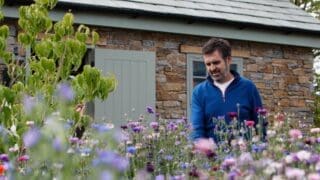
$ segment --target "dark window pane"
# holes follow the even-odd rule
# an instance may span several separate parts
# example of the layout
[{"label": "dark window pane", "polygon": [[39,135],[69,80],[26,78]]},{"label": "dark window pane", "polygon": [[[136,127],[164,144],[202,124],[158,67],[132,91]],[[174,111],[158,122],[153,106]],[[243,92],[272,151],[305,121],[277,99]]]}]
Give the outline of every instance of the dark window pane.
[{"label": "dark window pane", "polygon": [[193,78],[193,87],[202,82],[207,79],[205,78]]},{"label": "dark window pane", "polygon": [[231,70],[238,71],[237,66],[237,64],[231,64],[230,67]]},{"label": "dark window pane", "polygon": [[205,64],[203,62],[199,61],[193,61],[193,75],[196,76],[206,76],[206,71]]}]

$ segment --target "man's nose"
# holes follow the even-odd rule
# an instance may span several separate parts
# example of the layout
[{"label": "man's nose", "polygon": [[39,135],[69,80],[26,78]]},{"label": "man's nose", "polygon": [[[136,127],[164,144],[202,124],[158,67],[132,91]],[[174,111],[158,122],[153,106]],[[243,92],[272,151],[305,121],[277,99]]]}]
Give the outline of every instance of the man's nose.
[{"label": "man's nose", "polygon": [[212,62],[209,67],[209,68],[211,71],[215,70],[216,67]]}]

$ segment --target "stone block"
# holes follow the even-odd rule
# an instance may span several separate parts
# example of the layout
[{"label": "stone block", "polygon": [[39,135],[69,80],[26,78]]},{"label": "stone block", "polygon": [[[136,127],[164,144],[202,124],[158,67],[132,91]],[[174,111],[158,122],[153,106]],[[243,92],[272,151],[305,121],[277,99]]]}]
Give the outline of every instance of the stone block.
[{"label": "stone block", "polygon": [[178,101],[163,101],[163,106],[166,107],[178,107],[182,104]]}]

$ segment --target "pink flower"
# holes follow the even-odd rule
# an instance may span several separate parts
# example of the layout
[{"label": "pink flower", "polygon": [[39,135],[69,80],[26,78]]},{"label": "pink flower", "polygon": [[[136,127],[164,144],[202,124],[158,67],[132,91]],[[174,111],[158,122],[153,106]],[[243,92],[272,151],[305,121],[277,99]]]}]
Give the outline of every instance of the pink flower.
[{"label": "pink flower", "polygon": [[213,140],[214,139],[209,138],[209,139],[202,138],[195,141],[194,146],[196,151],[206,154],[211,153],[209,152],[214,152],[216,146]]},{"label": "pink flower", "polygon": [[25,162],[29,160],[29,156],[27,155],[23,155],[19,157],[18,160],[20,162]]},{"label": "pink flower", "polygon": [[289,132],[290,137],[295,140],[297,139],[301,139],[302,138],[302,134],[300,130],[296,129],[291,129]]},{"label": "pink flower", "polygon": [[320,175],[316,173],[312,173],[310,174],[309,174],[307,179],[310,180],[320,180]]},{"label": "pink flower", "polygon": [[245,120],[245,125],[249,127],[253,127],[255,123],[255,122],[251,120],[247,120],[246,122]]},{"label": "pink flower", "polygon": [[295,168],[287,168],[285,174],[288,179],[303,179],[303,178],[305,175],[305,171],[301,169]]},{"label": "pink flower", "polygon": [[285,119],[285,115],[281,113],[278,113],[275,117],[277,121],[283,122]]}]

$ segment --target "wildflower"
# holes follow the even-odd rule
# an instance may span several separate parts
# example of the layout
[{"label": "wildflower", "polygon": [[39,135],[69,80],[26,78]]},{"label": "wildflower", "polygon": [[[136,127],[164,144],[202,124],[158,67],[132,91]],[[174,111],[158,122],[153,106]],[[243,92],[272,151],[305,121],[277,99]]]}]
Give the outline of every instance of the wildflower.
[{"label": "wildflower", "polygon": [[310,159],[311,155],[311,153],[307,151],[303,150],[298,152],[297,151],[296,155],[300,161],[306,161]]},{"label": "wildflower", "polygon": [[153,164],[151,162],[147,162],[146,169],[146,171],[150,173],[154,172],[155,169]]},{"label": "wildflower", "polygon": [[114,179],[113,174],[108,171],[106,171],[106,170],[102,172],[100,176],[100,180],[110,180]]},{"label": "wildflower", "polygon": [[58,95],[59,97],[68,101],[69,101],[73,100],[74,96],[74,93],[70,85],[66,83],[61,83],[57,85],[59,86],[57,88],[58,92]]},{"label": "wildflower", "polygon": [[77,137],[71,137],[70,136],[69,141],[71,144],[75,144],[79,142],[79,138]]},{"label": "wildflower", "polygon": [[320,180],[320,175],[317,173],[312,173],[307,176],[308,178],[306,179],[311,180]]},{"label": "wildflower", "polygon": [[147,108],[146,109],[149,114],[154,114],[154,111],[152,107],[151,106],[147,106]]},{"label": "wildflower", "polygon": [[279,114],[275,115],[275,119],[280,122],[283,122],[285,119],[285,115],[281,113],[277,113]]},{"label": "wildflower", "polygon": [[320,128],[311,128],[310,131],[312,133],[320,133]]},{"label": "wildflower", "polygon": [[127,152],[131,154],[135,154],[137,149],[133,146],[129,146],[128,148],[127,146]]},{"label": "wildflower", "polygon": [[126,125],[121,125],[120,128],[124,130],[128,129],[128,126]]},{"label": "wildflower", "polygon": [[168,126],[167,124],[167,129],[171,130],[169,131],[174,131],[178,129],[178,126],[173,122],[169,122]]},{"label": "wildflower", "polygon": [[272,130],[267,130],[267,136],[270,137],[274,137],[276,135],[276,131]]},{"label": "wildflower", "polygon": [[124,171],[128,168],[129,164],[129,163],[128,159],[120,156],[114,152],[110,151],[100,151],[99,153],[98,151],[98,156],[97,158],[93,160],[93,164],[96,165],[103,164],[111,166],[115,168],[120,171]]},{"label": "wildflower", "polygon": [[195,141],[195,146],[194,146],[196,150],[204,154],[207,154],[211,152],[214,152],[216,146],[212,138],[206,139],[202,138]]},{"label": "wildflower", "polygon": [[19,148],[18,144],[13,145],[15,146],[9,148],[9,152],[16,152],[20,149]]},{"label": "wildflower", "polygon": [[268,111],[264,108],[258,108],[257,113],[262,116],[266,116],[267,112]]},{"label": "wildflower", "polygon": [[0,164],[0,176],[4,176],[4,174],[6,170],[4,165]]},{"label": "wildflower", "polygon": [[302,134],[300,130],[296,129],[291,129],[289,132],[290,137],[294,140],[299,139],[301,139],[302,138]]},{"label": "wildflower", "polygon": [[26,124],[27,126],[32,127],[34,126],[34,121],[27,121]]},{"label": "wildflower", "polygon": [[159,123],[154,121],[150,123],[150,128],[151,126],[154,130],[158,130],[159,128]]},{"label": "wildflower", "polygon": [[40,132],[37,128],[33,128],[31,129],[27,132],[24,134],[23,139],[24,145],[29,148],[37,144],[40,138],[41,133]]},{"label": "wildflower", "polygon": [[193,167],[189,173],[189,176],[192,177],[197,177],[198,178],[199,177],[199,173],[195,167]]},{"label": "wildflower", "polygon": [[237,112],[229,112],[228,114],[230,118],[231,120],[232,118],[232,120],[237,118]]},{"label": "wildflower", "polygon": [[246,120],[245,123],[245,125],[249,127],[253,127],[255,123],[254,121],[250,120]]},{"label": "wildflower", "polygon": [[20,162],[25,162],[29,160],[29,156],[27,155],[23,155],[19,157],[18,160]]},{"label": "wildflower", "polygon": [[173,156],[171,155],[167,155],[163,158],[166,160],[171,161],[173,160]]},{"label": "wildflower", "polygon": [[30,114],[36,105],[36,101],[34,97],[26,95],[25,95],[23,99],[23,104],[24,110],[26,114]]},{"label": "wildflower", "polygon": [[83,148],[79,150],[80,154],[82,157],[89,156],[92,150],[90,149],[92,148]]},{"label": "wildflower", "polygon": [[187,169],[189,167],[189,163],[183,162],[181,162],[180,165],[181,169]]},{"label": "wildflower", "polygon": [[137,133],[141,133],[139,132],[143,131],[144,127],[141,125],[137,126],[136,125],[133,129],[132,127],[133,132]]},{"label": "wildflower", "polygon": [[158,174],[155,178],[155,180],[165,180],[165,176],[161,174],[159,176]]},{"label": "wildflower", "polygon": [[0,157],[0,161],[5,162],[9,162],[9,158],[7,154],[1,154]]},{"label": "wildflower", "polygon": [[247,153],[242,153],[238,159],[239,166],[240,165],[248,165],[252,163],[253,161],[253,159],[250,153],[246,152]]},{"label": "wildflower", "polygon": [[301,169],[295,168],[286,168],[285,174],[288,179],[303,179],[305,175],[305,171]]},{"label": "wildflower", "polygon": [[229,169],[233,166],[235,166],[236,162],[236,160],[234,158],[230,157],[228,158],[227,158],[223,161],[221,165],[222,167],[222,169]]}]

